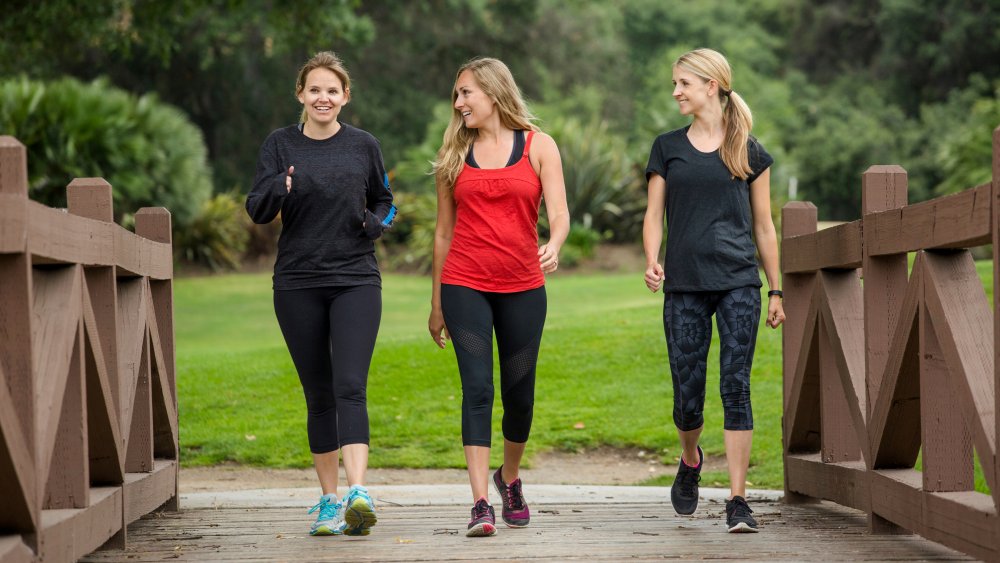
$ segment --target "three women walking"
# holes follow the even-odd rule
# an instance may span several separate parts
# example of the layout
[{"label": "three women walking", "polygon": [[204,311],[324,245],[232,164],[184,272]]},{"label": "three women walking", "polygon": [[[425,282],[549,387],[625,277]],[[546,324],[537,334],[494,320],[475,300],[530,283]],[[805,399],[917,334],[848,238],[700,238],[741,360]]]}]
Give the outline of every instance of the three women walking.
[{"label": "three women walking", "polygon": [[[488,498],[491,479],[502,503],[501,516],[507,527],[527,527],[530,517],[519,468],[533,421],[536,367],[546,314],[545,275],[555,271],[570,224],[560,153],[552,137],[538,130],[508,67],[496,58],[478,58],[459,68],[451,95],[452,115],[433,166],[438,204],[434,242],[432,295],[428,331],[439,348],[452,339],[462,385],[462,439],[473,500],[467,536],[489,536],[496,533],[495,511]],[[770,212],[770,156],[751,134],[751,111],[733,88],[729,63],[716,51],[700,49],[682,55],[673,65],[674,97],[682,114],[693,118],[689,126],[660,135],[653,143],[647,167],[648,203],[643,228],[647,288],[664,292],[663,322],[673,387],[673,418],[683,450],[670,498],[677,514],[695,513],[704,454],[698,442],[703,428],[707,361],[714,314],[720,335],[720,385],[731,493],[726,505],[727,530],[754,533],[758,528],[744,496],[754,426],[750,398],[750,375],[761,309],[757,253],[769,285],[766,324],[776,329],[783,321],[776,235]],[[391,225],[396,212],[378,141],[371,135],[336,119],[351,98],[349,74],[334,53],[320,52],[300,69],[294,92],[303,107],[301,122],[272,132],[262,146],[246,210],[256,223],[268,223],[281,214],[282,226],[274,275],[274,310],[306,396],[308,440],[323,494],[312,511],[319,511],[310,533],[365,535],[376,522],[375,505],[364,486],[369,439],[366,393],[368,373],[381,317],[381,280],[372,242]],[[502,405],[503,463],[490,475],[494,335],[498,348]],[[339,457],[342,450],[349,488],[342,501],[337,497]],[[539,245],[537,225],[542,201],[548,217],[549,239]],[[664,264],[659,259],[665,220],[668,237]]]}]

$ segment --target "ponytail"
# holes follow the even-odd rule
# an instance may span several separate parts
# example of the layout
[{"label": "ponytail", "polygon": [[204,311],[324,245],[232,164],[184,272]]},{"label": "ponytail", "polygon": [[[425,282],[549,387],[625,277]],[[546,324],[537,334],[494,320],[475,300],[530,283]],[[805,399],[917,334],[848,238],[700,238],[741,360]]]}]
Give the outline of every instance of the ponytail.
[{"label": "ponytail", "polygon": [[723,124],[725,131],[725,138],[720,149],[722,161],[734,177],[745,180],[752,172],[749,162],[748,147],[748,141],[752,125],[752,115],[750,109],[743,99],[735,92],[730,91],[727,96],[728,100],[723,110]]}]

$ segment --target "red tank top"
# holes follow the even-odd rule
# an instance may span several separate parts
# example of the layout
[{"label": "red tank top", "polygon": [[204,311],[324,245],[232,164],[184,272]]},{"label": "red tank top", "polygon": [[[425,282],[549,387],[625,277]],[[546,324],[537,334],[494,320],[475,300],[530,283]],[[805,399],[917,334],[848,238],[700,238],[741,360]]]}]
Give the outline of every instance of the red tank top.
[{"label": "red tank top", "polygon": [[498,169],[480,169],[465,164],[456,181],[453,194],[456,206],[456,220],[453,237],[443,268],[441,283],[463,286],[485,292],[508,293],[530,290],[545,285],[538,257],[537,221],[542,192],[541,182],[531,165],[528,156],[534,132],[527,133],[523,155],[514,165]]}]

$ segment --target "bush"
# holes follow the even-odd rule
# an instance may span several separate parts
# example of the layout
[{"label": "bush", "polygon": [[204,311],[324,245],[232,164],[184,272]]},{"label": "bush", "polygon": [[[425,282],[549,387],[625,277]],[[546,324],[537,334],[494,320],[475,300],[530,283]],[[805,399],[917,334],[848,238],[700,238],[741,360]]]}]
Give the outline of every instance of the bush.
[{"label": "bush", "polygon": [[[572,117],[554,121],[549,131],[558,144],[562,160],[567,199],[571,220],[595,231],[602,237],[615,241],[635,241],[641,234],[646,198],[641,173],[631,159],[624,138],[609,131],[605,122],[583,124]],[[547,232],[547,221],[543,221],[543,232]]]},{"label": "bush", "polygon": [[0,81],[0,132],[15,136],[26,146],[28,154],[29,192],[32,199],[54,207],[65,207],[65,187],[75,177],[102,177],[112,184],[116,219],[145,206],[163,206],[171,211],[175,227],[187,225],[195,216],[212,191],[211,178],[202,134],[180,110],[159,101],[153,94],[137,97],[110,85],[103,79],[86,84],[70,78],[44,83],[16,77]]},{"label": "bush", "polygon": [[175,233],[175,249],[177,256],[189,262],[209,267],[216,272],[227,269],[237,269],[240,265],[250,234],[251,223],[243,207],[242,197],[232,194],[219,194],[204,202],[196,217],[184,229],[177,229]]}]

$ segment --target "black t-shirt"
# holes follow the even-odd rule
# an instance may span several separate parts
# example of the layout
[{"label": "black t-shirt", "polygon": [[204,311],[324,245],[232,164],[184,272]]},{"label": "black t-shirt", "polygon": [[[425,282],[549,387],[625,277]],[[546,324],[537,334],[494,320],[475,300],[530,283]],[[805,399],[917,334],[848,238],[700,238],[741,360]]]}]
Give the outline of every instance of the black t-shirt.
[{"label": "black t-shirt", "polygon": [[664,292],[724,291],[742,287],[761,287],[753,240],[749,185],[773,163],[773,159],[753,137],[748,140],[749,163],[753,173],[745,180],[734,178],[723,162],[719,151],[704,153],[696,149],[687,137],[688,126],[659,136],[653,143],[645,176],[656,173],[666,180],[667,251],[664,267],[665,275]]},{"label": "black t-shirt", "polygon": [[[373,242],[391,223],[396,213],[378,141],[370,133],[343,123],[339,132],[328,139],[317,140],[307,137],[296,124],[276,130],[269,135],[261,147],[254,185],[247,198],[246,209],[255,223],[269,223],[281,212],[282,224],[272,286],[277,290],[335,286],[381,285]],[[286,191],[285,181],[289,166],[294,166],[291,192]]]}]

